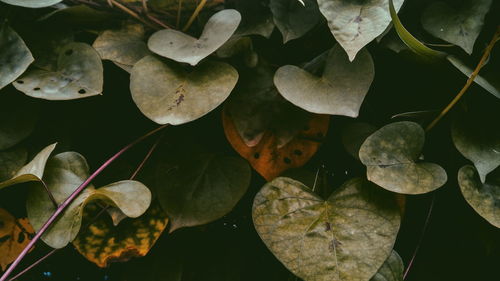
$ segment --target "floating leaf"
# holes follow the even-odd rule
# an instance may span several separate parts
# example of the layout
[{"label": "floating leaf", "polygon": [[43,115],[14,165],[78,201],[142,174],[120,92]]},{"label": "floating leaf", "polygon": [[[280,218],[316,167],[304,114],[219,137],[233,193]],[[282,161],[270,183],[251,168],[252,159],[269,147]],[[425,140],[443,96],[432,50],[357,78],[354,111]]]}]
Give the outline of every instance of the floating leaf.
[{"label": "floating leaf", "polygon": [[12,147],[23,140],[31,134],[35,127],[38,116],[38,109],[36,105],[25,97],[16,93],[12,95],[3,93],[5,94],[0,94],[0,150],[4,150]]},{"label": "floating leaf", "polygon": [[[136,181],[126,180],[110,184],[96,190],[91,184],[71,203],[65,211],[42,237],[43,241],[53,248],[62,248],[74,239],[80,230],[84,206],[93,200],[100,200],[118,208],[129,217],[138,217],[146,211],[151,201],[151,194],[148,188],[141,183]],[[53,157],[48,161],[43,180],[59,205],[89,176],[89,168],[85,159],[79,154],[75,152],[64,152]],[[31,185],[26,205],[28,216],[34,228],[38,230],[55,211],[55,207],[44,188],[39,185]]]},{"label": "floating leaf", "polygon": [[284,43],[294,39],[300,38],[316,25],[320,18],[320,14],[317,3],[312,0],[306,0],[305,3],[300,3],[296,0],[271,0],[269,6],[273,14],[274,22],[282,34]]},{"label": "floating leaf", "polygon": [[226,42],[236,30],[241,20],[241,16],[238,11],[231,9],[226,9],[214,14],[207,22],[199,39],[195,38],[176,30],[168,29],[158,31],[151,36],[148,41],[148,46],[151,51],[164,57],[193,65],[197,65],[200,61],[214,52]]},{"label": "floating leaf", "polygon": [[251,171],[247,163],[241,158],[228,157],[211,154],[201,154],[186,159],[174,167],[170,164],[160,163],[156,169],[156,189],[160,203],[171,221],[170,232],[180,228],[200,225],[208,223],[220,218],[230,212],[245,193],[250,183]]},{"label": "floating leaf", "polygon": [[98,53],[89,45],[82,43],[70,43],[61,50],[58,60],[57,69],[50,71],[33,69],[27,72],[14,83],[15,87],[29,96],[50,100],[67,100],[83,98],[101,94],[103,85],[103,68],[101,60]]},{"label": "floating leaf", "polygon": [[[5,180],[1,177],[0,185],[0,189],[16,184],[33,181],[41,181],[42,177],[44,174],[45,167],[47,160],[52,152],[55,148],[56,144],[53,144],[48,146],[41,151],[27,164],[23,166],[18,170],[17,170],[13,176]],[[12,170],[8,173],[13,175],[14,171]],[[6,160],[0,158],[0,163]],[[3,153],[1,157],[6,155]]]},{"label": "floating leaf", "polygon": [[500,170],[498,169],[491,173],[487,178],[485,183],[481,183],[477,170],[472,166],[466,165],[459,170],[458,176],[458,180],[463,196],[472,208],[480,215],[495,227],[500,228]]},{"label": "floating leaf", "polygon": [[492,0],[468,0],[460,2],[460,7],[453,7],[444,2],[433,2],[428,6],[422,15],[421,21],[424,29],[434,36],[443,40],[459,46],[469,54],[472,54],[475,41],[481,31],[484,22],[484,18],[491,5]]},{"label": "floating leaf", "polygon": [[278,90],[283,97],[295,105],[300,107],[310,112],[321,114],[342,115],[353,117],[357,117],[364,98],[368,91],[373,80],[375,71],[373,61],[369,52],[365,49],[361,50],[353,61],[350,62],[340,46],[336,45],[329,53],[322,77],[315,76],[296,66],[288,65],[282,67],[277,70],[274,78],[274,82]]},{"label": "floating leaf", "polygon": [[404,267],[403,261],[396,251],[393,250],[390,255],[384,263],[379,269],[377,273],[369,281],[403,281]]},{"label": "floating leaf", "polygon": [[153,246],[168,224],[168,219],[158,204],[153,201],[151,206],[144,214],[137,218],[127,218],[117,226],[114,225],[112,220],[108,217],[101,215],[96,219],[94,219],[98,212],[97,206],[93,205],[89,205],[84,212],[84,222],[89,222],[94,220],[87,229],[82,229],[73,242],[76,249],[86,258],[100,267],[107,267],[113,262],[125,262],[134,257],[138,257],[145,256]]},{"label": "floating leaf", "polygon": [[[350,61],[353,61],[357,53],[366,45],[372,41],[378,36],[383,33],[391,21],[388,6],[388,0],[348,1],[350,0],[318,0],[320,10],[327,20],[331,31],[335,38],[347,53]],[[396,0],[396,7],[397,11],[402,5],[404,0]]]},{"label": "floating leaf", "polygon": [[58,3],[62,1],[63,0],[0,0],[1,1],[8,4],[24,7],[31,8],[39,8],[51,6]]},{"label": "floating leaf", "polygon": [[156,123],[177,125],[189,122],[199,118],[213,110],[227,98],[238,80],[238,72],[228,64],[220,62],[206,62],[195,68],[192,72],[188,73],[179,66],[169,62],[164,62],[153,56],[147,56],[136,63],[132,70],[130,87],[133,99],[141,112]]},{"label": "floating leaf", "polygon": [[34,235],[34,231],[26,218],[17,219],[4,209],[0,208],[0,266],[3,272],[5,271],[8,265],[13,262],[30,241]]},{"label": "floating leaf", "polygon": [[367,166],[367,176],[369,180],[386,189],[394,192],[406,194],[418,194],[430,192],[440,187],[446,183],[447,177],[445,170],[437,164],[418,161],[422,149],[424,144],[425,134],[423,129],[418,124],[413,122],[404,121],[389,124],[383,127],[368,137],[362,145],[359,152],[359,157],[362,163]]},{"label": "floating leaf", "polygon": [[392,195],[359,178],[347,181],[330,196],[326,201],[311,192],[310,188],[297,181],[287,178],[277,178],[263,186],[255,198],[253,208],[253,219],[255,227],[261,238],[274,255],[293,273],[304,280],[325,281],[341,281],[367,280],[373,276],[391,253],[400,225],[400,215],[398,207]]},{"label": "floating leaf", "polygon": [[33,56],[23,40],[14,30],[7,26],[8,25],[4,23],[0,25],[0,89],[1,89],[12,82],[23,73],[34,60]]}]

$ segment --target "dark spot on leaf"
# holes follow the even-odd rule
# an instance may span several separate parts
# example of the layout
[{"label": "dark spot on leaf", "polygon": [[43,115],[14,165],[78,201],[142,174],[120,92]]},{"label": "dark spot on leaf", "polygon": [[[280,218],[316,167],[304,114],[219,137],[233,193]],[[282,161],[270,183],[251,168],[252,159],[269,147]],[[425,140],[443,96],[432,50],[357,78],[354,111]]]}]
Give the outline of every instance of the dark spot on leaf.
[{"label": "dark spot on leaf", "polygon": [[254,156],[255,159],[257,159],[261,156],[260,155],[259,153],[255,153]]},{"label": "dark spot on leaf", "polygon": [[325,222],[325,231],[330,231],[331,230],[331,226],[329,222]]},{"label": "dark spot on leaf", "polygon": [[298,156],[302,155],[302,151],[298,149],[296,149],[295,151],[294,149],[294,154]]},{"label": "dark spot on leaf", "polygon": [[71,49],[70,49],[66,51],[65,54],[66,55],[68,56],[73,54],[73,50]]},{"label": "dark spot on leaf", "polygon": [[284,163],[289,164],[291,164],[291,159],[287,157],[284,158]]},{"label": "dark spot on leaf", "polygon": [[19,243],[23,243],[25,239],[25,234],[22,232],[20,232],[18,238],[17,242]]},{"label": "dark spot on leaf", "polygon": [[36,91],[39,91],[40,89],[41,88],[37,87],[32,90]]},{"label": "dark spot on leaf", "polygon": [[23,80],[22,80],[15,81],[19,84],[23,84],[25,82]]},{"label": "dark spot on leaf", "polygon": [[0,243],[4,242],[10,239],[11,236],[10,235],[6,235],[2,237],[0,237]]},{"label": "dark spot on leaf", "polygon": [[359,23],[363,21],[364,20],[360,17],[362,16],[358,16],[353,20],[355,23]]},{"label": "dark spot on leaf", "polygon": [[175,102],[177,106],[184,101],[184,94],[181,94],[175,101]]},{"label": "dark spot on leaf", "polygon": [[86,92],[86,90],[85,89],[81,89],[77,92],[80,94],[85,94]]}]

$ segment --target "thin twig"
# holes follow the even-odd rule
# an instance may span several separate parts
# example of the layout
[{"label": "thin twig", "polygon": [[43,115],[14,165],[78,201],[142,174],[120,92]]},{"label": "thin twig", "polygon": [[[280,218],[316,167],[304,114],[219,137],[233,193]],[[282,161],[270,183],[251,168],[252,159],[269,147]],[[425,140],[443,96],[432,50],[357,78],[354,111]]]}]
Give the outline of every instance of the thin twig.
[{"label": "thin twig", "polygon": [[36,261],[29,266],[24,269],[16,275],[10,279],[8,280],[11,281],[15,280],[20,277],[33,268],[39,264],[59,250],[60,249],[53,249],[41,258]]},{"label": "thin twig", "polygon": [[182,30],[184,32],[188,30],[201,11],[205,5],[207,1],[208,0],[201,0],[199,4],[197,6],[195,10],[189,19],[187,23]]},{"label": "thin twig", "polygon": [[177,12],[176,23],[176,28],[179,28],[180,24],[181,15],[182,9],[183,0],[179,0]]},{"label": "thin twig", "polygon": [[156,29],[156,27],[142,18],[134,11],[130,9],[124,5],[120,3],[116,0],[108,0],[108,4],[109,3],[111,7],[115,7],[115,6],[129,15],[133,17],[141,22],[146,25],[154,29]]},{"label": "thin twig", "polygon": [[49,197],[55,208],[57,208],[59,204],[57,202],[54,197],[52,193],[49,189],[44,180],[42,178],[41,182],[45,190]]},{"label": "thin twig", "polygon": [[152,155],[156,149],[160,142],[163,136],[163,133],[153,144],[149,150],[146,155],[137,167],[136,169],[131,176],[130,179],[131,180],[135,179],[146,163]]}]

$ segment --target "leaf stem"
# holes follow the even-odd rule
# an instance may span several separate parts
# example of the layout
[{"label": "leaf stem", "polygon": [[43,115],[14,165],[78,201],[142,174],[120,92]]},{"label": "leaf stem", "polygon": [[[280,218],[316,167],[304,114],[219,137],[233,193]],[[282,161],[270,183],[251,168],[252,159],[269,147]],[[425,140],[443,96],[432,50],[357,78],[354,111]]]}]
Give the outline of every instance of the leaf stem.
[{"label": "leaf stem", "polygon": [[135,140],[120,150],[105,162],[92,174],[72,193],[69,197],[64,200],[54,212],[48,220],[46,221],[33,238],[28,244],[4,273],[0,278],[0,281],[6,281],[10,275],[40,238],[62,213],[95,178],[107,167],[124,153],[137,144],[141,142],[150,136],[160,131],[168,126],[170,124],[165,124],[149,132]]},{"label": "leaf stem", "polygon": [[36,261],[29,266],[24,269],[16,275],[10,279],[9,280],[9,281],[13,281],[20,277],[33,268],[51,256],[59,250],[60,249],[53,249],[41,258]]},{"label": "leaf stem", "polygon": [[184,32],[188,30],[194,21],[201,11],[205,5],[207,1],[208,0],[201,0],[199,4],[197,6],[195,10],[182,30]]}]

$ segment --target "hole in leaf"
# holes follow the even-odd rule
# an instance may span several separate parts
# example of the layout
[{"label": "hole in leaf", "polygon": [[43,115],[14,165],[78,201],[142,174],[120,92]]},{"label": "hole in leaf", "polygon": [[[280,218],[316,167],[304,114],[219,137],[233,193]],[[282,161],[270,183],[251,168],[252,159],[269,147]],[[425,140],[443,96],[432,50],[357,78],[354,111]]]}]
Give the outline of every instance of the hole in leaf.
[{"label": "hole in leaf", "polygon": [[22,80],[15,81],[19,84],[23,84],[25,82],[23,80]]},{"label": "hole in leaf", "polygon": [[39,91],[40,89],[41,88],[37,87],[32,90],[36,91]]},{"label": "hole in leaf", "polygon": [[255,159],[257,159],[261,156],[260,155],[259,153],[255,153],[254,156]]},{"label": "hole in leaf", "polygon": [[289,164],[291,164],[291,159],[287,157],[284,158],[284,163]]},{"label": "hole in leaf", "polygon": [[68,56],[73,54],[73,50],[71,49],[70,49],[66,51],[65,54],[66,55]]},{"label": "hole in leaf", "polygon": [[77,92],[80,94],[85,94],[86,92],[86,90],[85,89],[81,89]]}]

